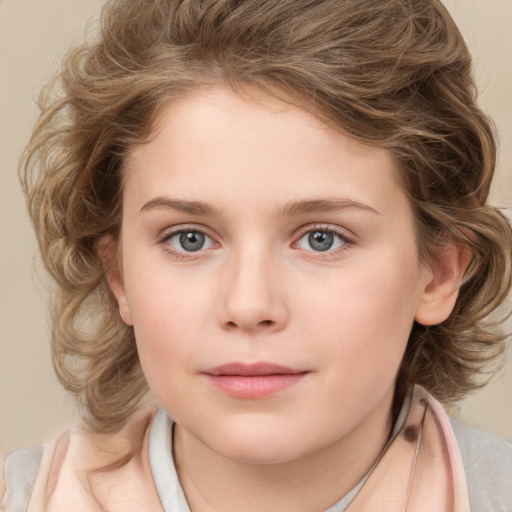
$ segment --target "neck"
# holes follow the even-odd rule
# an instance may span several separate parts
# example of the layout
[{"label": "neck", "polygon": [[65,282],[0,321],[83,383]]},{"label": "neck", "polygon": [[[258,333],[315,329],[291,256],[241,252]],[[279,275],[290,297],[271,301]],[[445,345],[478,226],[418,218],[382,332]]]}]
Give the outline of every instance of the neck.
[{"label": "neck", "polygon": [[352,489],[369,471],[381,453],[389,437],[391,428],[390,412],[392,400],[391,394],[378,409],[374,411],[350,432],[335,443],[293,460],[274,464],[248,464],[227,458],[211,449],[179,426],[175,425],[173,449],[175,462],[179,479],[192,512],[209,512],[221,510],[225,512],[263,512],[268,511],[297,512],[328,509]]}]

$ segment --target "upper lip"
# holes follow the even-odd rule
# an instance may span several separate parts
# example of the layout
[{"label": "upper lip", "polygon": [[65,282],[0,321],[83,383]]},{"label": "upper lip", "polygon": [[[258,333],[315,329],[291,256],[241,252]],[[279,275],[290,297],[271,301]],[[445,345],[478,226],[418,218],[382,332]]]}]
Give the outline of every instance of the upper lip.
[{"label": "upper lip", "polygon": [[289,368],[281,365],[265,362],[252,363],[232,362],[207,369],[201,373],[213,376],[254,376],[294,374],[304,373],[304,371]]}]

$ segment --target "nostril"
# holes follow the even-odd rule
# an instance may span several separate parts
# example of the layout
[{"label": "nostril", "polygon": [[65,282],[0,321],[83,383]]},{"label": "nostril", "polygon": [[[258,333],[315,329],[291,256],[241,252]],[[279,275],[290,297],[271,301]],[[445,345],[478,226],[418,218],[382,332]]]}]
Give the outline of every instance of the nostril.
[{"label": "nostril", "polygon": [[235,321],[230,321],[226,322],[225,327],[229,329],[236,329],[241,328],[244,330],[249,330],[261,328],[266,328],[274,326],[276,322],[272,320],[263,320],[253,323],[249,324],[245,324],[242,322],[238,323]]}]

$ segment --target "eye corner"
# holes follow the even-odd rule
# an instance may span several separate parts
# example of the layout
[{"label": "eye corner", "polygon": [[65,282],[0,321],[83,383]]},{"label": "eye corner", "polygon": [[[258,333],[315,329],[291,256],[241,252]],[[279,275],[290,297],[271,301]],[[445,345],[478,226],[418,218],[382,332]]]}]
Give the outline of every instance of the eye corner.
[{"label": "eye corner", "polygon": [[164,235],[160,237],[157,243],[168,253],[181,260],[188,258],[198,257],[202,253],[210,249],[218,247],[219,243],[208,233],[204,230],[195,226],[180,226],[167,231]]},{"label": "eye corner", "polygon": [[349,237],[343,230],[334,228],[335,227],[324,225],[309,225],[304,227],[300,230],[293,243],[292,248],[309,252],[317,257],[334,257],[341,251],[345,251],[354,243],[352,237]]}]

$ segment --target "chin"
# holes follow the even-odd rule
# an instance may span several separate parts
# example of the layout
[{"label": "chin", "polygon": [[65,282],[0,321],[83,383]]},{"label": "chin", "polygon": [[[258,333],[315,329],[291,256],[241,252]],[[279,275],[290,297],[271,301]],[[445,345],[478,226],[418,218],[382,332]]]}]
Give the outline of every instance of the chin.
[{"label": "chin", "polygon": [[250,447],[233,447],[220,454],[240,464],[255,465],[273,465],[284,464],[296,460],[299,456],[295,450],[281,449],[275,446],[276,445],[264,446],[254,444]]},{"label": "chin", "polygon": [[263,465],[272,465],[286,463],[306,455],[303,436],[298,436],[303,440],[299,443],[295,436],[289,430],[278,432],[261,430],[255,433],[255,428],[251,430],[242,434],[241,432],[232,432],[222,437],[218,443],[213,440],[208,443],[211,449],[220,455],[224,457],[242,464]]}]

